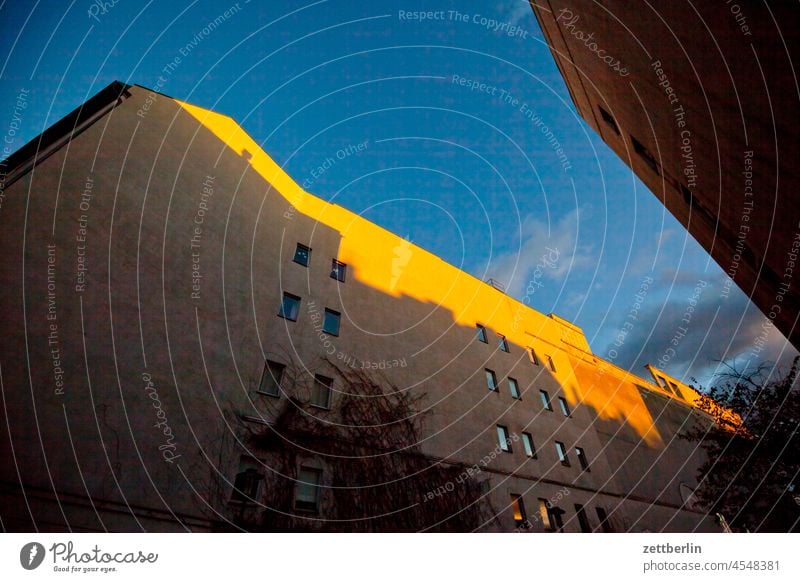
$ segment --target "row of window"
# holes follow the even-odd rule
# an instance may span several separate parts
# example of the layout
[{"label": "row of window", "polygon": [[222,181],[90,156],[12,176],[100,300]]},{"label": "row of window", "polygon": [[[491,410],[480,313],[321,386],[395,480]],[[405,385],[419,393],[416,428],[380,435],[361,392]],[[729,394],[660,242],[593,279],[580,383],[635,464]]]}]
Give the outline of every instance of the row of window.
[{"label": "row of window", "polygon": [[[322,470],[314,467],[301,466],[298,471],[298,475],[295,486],[294,499],[294,510],[317,513],[319,509],[320,490],[322,479]],[[257,467],[255,460],[242,460],[242,470],[236,475],[231,500],[235,502],[248,503],[256,503],[260,502],[264,477]]]},{"label": "row of window", "polygon": [[[275,361],[267,360],[259,383],[258,392],[264,394],[275,397],[280,397],[281,392],[285,390],[282,385],[284,379],[286,368],[284,364]],[[319,374],[315,374],[311,392],[310,404],[319,408],[330,409],[331,398],[333,379]]]},{"label": "row of window", "polygon": [[[321,483],[323,471],[319,468],[301,465],[298,470],[294,494],[294,510],[315,513],[319,513]],[[231,500],[235,502],[248,503],[258,503],[261,497],[264,477],[257,467],[257,461],[250,459],[242,461],[242,470],[236,475]],[[562,532],[564,525],[563,516],[565,512],[545,499],[538,498],[540,518],[546,531]],[[511,505],[516,527],[530,527],[522,495],[511,493]],[[584,507],[580,504],[574,504],[576,514],[582,532],[592,532],[593,528]],[[602,532],[609,532],[613,531],[605,509],[598,506],[596,511]]]},{"label": "row of window", "polygon": [[[545,499],[538,498],[539,517],[546,531],[557,532],[563,532],[565,511],[554,505]],[[526,528],[530,527],[522,495],[511,493],[511,506],[516,527]],[[593,529],[584,506],[580,504],[574,504],[575,510],[582,533],[591,533]],[[596,511],[601,530],[609,534],[613,529],[604,508],[597,506]]]},{"label": "row of window", "polygon": [[[480,342],[488,344],[488,331],[486,327],[481,324],[476,324],[476,337]],[[510,348],[506,337],[498,333],[497,335],[499,339],[498,344],[500,350],[510,354]],[[540,360],[533,347],[526,348],[530,359],[534,365],[540,365]],[[552,372],[557,372],[556,367],[551,355],[546,355],[545,358],[548,366]]]},{"label": "row of window", "polygon": [[[311,248],[298,242],[297,244],[294,257],[294,262],[304,267],[309,267],[312,252]],[[345,282],[347,265],[335,259],[332,259],[330,277],[335,279],[341,282]]]},{"label": "row of window", "polygon": [[[505,452],[512,453],[512,439],[508,428],[504,425],[496,425],[497,436],[500,449]],[[532,435],[527,432],[521,432],[521,438],[526,456],[537,460],[538,456]],[[561,441],[555,441],[555,446],[557,454],[562,465],[570,467],[571,464],[567,448]],[[575,453],[582,469],[587,472],[590,472],[589,462],[585,451],[581,447],[575,446]]]},{"label": "row of window", "polygon": [[[278,314],[281,317],[290,321],[297,321],[299,314],[302,298],[288,292],[284,292],[282,302]],[[338,336],[340,331],[341,313],[332,309],[326,308],[325,307],[322,330],[326,333],[332,336]]]},{"label": "row of window", "polygon": [[[491,391],[499,391],[499,385],[496,374],[493,370],[486,368],[485,373],[488,389]],[[518,382],[514,377],[507,377],[509,391],[513,399],[521,399],[521,394]],[[549,393],[545,390],[540,390],[539,393],[544,410],[552,411],[553,409]],[[571,417],[571,411],[565,398],[559,396],[558,399],[560,408],[565,417]]]}]

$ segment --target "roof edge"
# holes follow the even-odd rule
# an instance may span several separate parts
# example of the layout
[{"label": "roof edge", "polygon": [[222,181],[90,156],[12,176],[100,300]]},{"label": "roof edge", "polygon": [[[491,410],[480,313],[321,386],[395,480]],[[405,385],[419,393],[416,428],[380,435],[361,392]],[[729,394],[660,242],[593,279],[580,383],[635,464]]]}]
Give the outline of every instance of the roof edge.
[{"label": "roof edge", "polygon": [[66,143],[81,133],[130,96],[130,85],[115,80],[99,92],[6,158],[0,161],[0,189],[4,190],[29,172],[38,164],[57,151]]}]

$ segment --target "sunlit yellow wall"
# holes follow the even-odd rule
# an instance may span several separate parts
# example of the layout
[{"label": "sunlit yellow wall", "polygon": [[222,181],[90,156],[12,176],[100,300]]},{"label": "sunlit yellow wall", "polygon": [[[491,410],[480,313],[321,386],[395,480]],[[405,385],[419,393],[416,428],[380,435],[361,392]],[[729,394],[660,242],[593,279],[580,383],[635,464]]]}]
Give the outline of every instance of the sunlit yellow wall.
[{"label": "sunlit yellow wall", "polygon": [[506,336],[511,343],[524,347],[533,347],[540,358],[548,354],[554,359],[557,370],[555,374],[568,401],[593,407],[600,418],[627,422],[649,445],[656,446],[661,440],[652,418],[636,388],[637,384],[670,396],[659,387],[621,370],[594,357],[580,328],[556,315],[546,316],[449,264],[438,257],[337,205],[329,203],[303,190],[232,118],[186,103],[178,101],[180,106],[237,153],[248,158],[252,168],[274,187],[296,210],[339,232],[341,239],[338,259],[350,265],[354,276],[363,283],[390,296],[411,298],[421,302],[435,304],[450,311],[455,322],[468,328],[480,323]]}]

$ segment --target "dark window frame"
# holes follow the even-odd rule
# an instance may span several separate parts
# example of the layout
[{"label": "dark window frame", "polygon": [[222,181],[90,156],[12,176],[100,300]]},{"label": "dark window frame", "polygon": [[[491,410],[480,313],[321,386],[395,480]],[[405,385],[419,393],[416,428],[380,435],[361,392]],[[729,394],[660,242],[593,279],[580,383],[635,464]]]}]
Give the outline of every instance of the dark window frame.
[{"label": "dark window frame", "polygon": [[607,513],[603,507],[597,506],[595,509],[600,523],[600,527],[604,533],[613,533],[614,529],[610,522],[609,517]]},{"label": "dark window frame", "polygon": [[486,327],[480,324],[476,324],[476,332],[477,338],[480,342],[488,344],[488,335]]},{"label": "dark window frame", "polygon": [[346,278],[347,264],[344,263],[336,259],[332,259],[331,270],[330,277],[342,283],[346,282]]},{"label": "dark window frame", "polygon": [[[279,308],[278,316],[289,321],[296,322],[299,317],[302,298],[291,293],[283,292],[280,310]],[[296,312],[294,317],[289,317],[286,313],[285,308],[287,299],[290,299],[296,302]]]},{"label": "dark window frame", "polygon": [[568,450],[562,441],[555,441],[554,442],[561,465],[567,467],[572,467],[568,456]]},{"label": "dark window frame", "polygon": [[[527,457],[531,459],[537,459],[538,457],[533,437],[530,433],[526,432],[522,432],[523,449]],[[528,448],[531,448],[529,453]]]},{"label": "dark window frame", "polygon": [[540,360],[534,348],[530,347],[528,349],[529,357],[532,363],[537,366],[540,366]]},{"label": "dark window frame", "polygon": [[506,353],[510,353],[510,349],[506,336],[499,334],[498,333],[499,343],[498,341],[500,350]]},{"label": "dark window frame", "polygon": [[545,390],[540,389],[539,393],[540,395],[540,400],[545,410],[549,411],[553,411],[551,399],[549,393]]},{"label": "dark window frame", "polygon": [[559,405],[562,413],[565,417],[570,418],[571,416],[571,410],[566,400],[563,396],[558,396]]},{"label": "dark window frame", "polygon": [[580,528],[582,533],[592,533],[593,530],[586,511],[584,505],[576,503],[574,506],[578,520]]},{"label": "dark window frame", "polygon": [[598,103],[598,108],[600,112],[601,117],[606,124],[619,136],[622,136],[618,125],[614,117],[600,105]]},{"label": "dark window frame", "polygon": [[[297,244],[293,259],[293,262],[307,268],[309,267],[312,250],[310,247],[301,243],[297,243]],[[305,260],[298,260],[298,257],[303,255],[300,255],[301,251],[305,252]]]},{"label": "dark window frame", "polygon": [[[265,360],[260,381],[257,390],[259,394],[267,395],[273,397],[280,398],[282,390],[281,381],[282,383],[286,369],[286,365],[282,363],[271,360]],[[277,390],[273,393],[263,389],[267,375],[268,373],[272,379]],[[279,377],[277,379],[271,368],[272,365],[280,367]]]},{"label": "dark window frame", "polygon": [[630,137],[634,150],[650,169],[660,176],[661,174],[659,165],[656,159],[646,146],[632,135]]},{"label": "dark window frame", "polygon": [[[498,424],[496,427],[496,432],[498,440],[498,444],[500,445],[502,451],[508,453],[513,453],[511,437],[510,433],[507,426]],[[505,443],[505,447],[503,446]]]},{"label": "dark window frame", "polygon": [[314,389],[312,386],[312,392],[310,401],[310,405],[325,410],[330,410],[331,408],[333,379],[319,374],[314,374],[314,387],[319,386],[325,387],[327,396],[325,400],[325,404],[320,404],[314,401]]},{"label": "dark window frame", "polygon": [[[323,472],[321,468],[302,465],[298,469],[297,477],[295,485],[294,498],[293,506],[296,511],[318,514],[319,512],[321,496],[321,488]],[[307,481],[301,481],[301,474],[304,470],[317,475],[317,482],[313,484],[315,495],[315,499],[313,503],[304,500],[302,501],[298,499],[298,495],[299,489],[302,484],[312,485]]]},{"label": "dark window frame", "polygon": [[582,447],[576,446],[575,449],[576,455],[578,458],[579,464],[583,470],[583,471],[587,472],[591,472],[590,465],[588,458],[585,451]]},{"label": "dark window frame", "polygon": [[487,382],[487,386],[490,391],[497,392],[498,390],[498,385],[497,376],[495,372],[489,368],[485,368],[485,377]]},{"label": "dark window frame", "polygon": [[520,527],[528,523],[528,520],[523,498],[520,494],[511,493],[511,508],[514,513],[518,512],[520,517],[518,518],[514,515],[515,526]]},{"label": "dark window frame", "polygon": [[234,482],[230,500],[232,502],[245,504],[258,502],[261,495],[261,486],[264,479],[264,475],[254,467],[250,467],[239,471],[234,478]]},{"label": "dark window frame", "polygon": [[506,377],[509,385],[509,390],[511,395],[513,399],[517,400],[521,400],[521,394],[519,386],[519,382],[513,377]]},{"label": "dark window frame", "polygon": [[[325,308],[324,313],[323,322],[323,326],[322,331],[327,334],[334,337],[339,337],[340,333],[341,319],[341,313],[329,308]],[[335,319],[336,325],[335,331],[328,329],[329,316]]]}]

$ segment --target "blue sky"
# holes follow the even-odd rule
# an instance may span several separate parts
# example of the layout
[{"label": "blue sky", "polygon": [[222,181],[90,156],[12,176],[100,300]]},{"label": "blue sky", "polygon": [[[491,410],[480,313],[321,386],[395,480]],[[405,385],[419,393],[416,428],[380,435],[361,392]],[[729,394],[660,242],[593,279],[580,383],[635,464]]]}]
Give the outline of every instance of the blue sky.
[{"label": "blue sky", "polygon": [[[234,116],[274,159],[311,192],[353,210],[481,278],[493,277],[506,285],[509,293],[546,313],[555,312],[583,327],[594,352],[640,374],[648,361],[679,377],[707,382],[719,359],[787,360],[796,353],[774,329],[769,332],[765,350],[753,355],[752,345],[765,319],[737,288],[723,298],[723,272],[631,172],[579,118],[526,0],[495,2],[268,2],[136,2],[121,0],[114,2],[2,2],[0,15],[0,131],[9,136],[17,95],[27,90],[26,107],[10,139],[15,150],[115,79],[161,89],[163,93]],[[671,353],[669,349],[687,312],[691,321]],[[422,10],[435,12],[423,21],[413,14]]]}]

